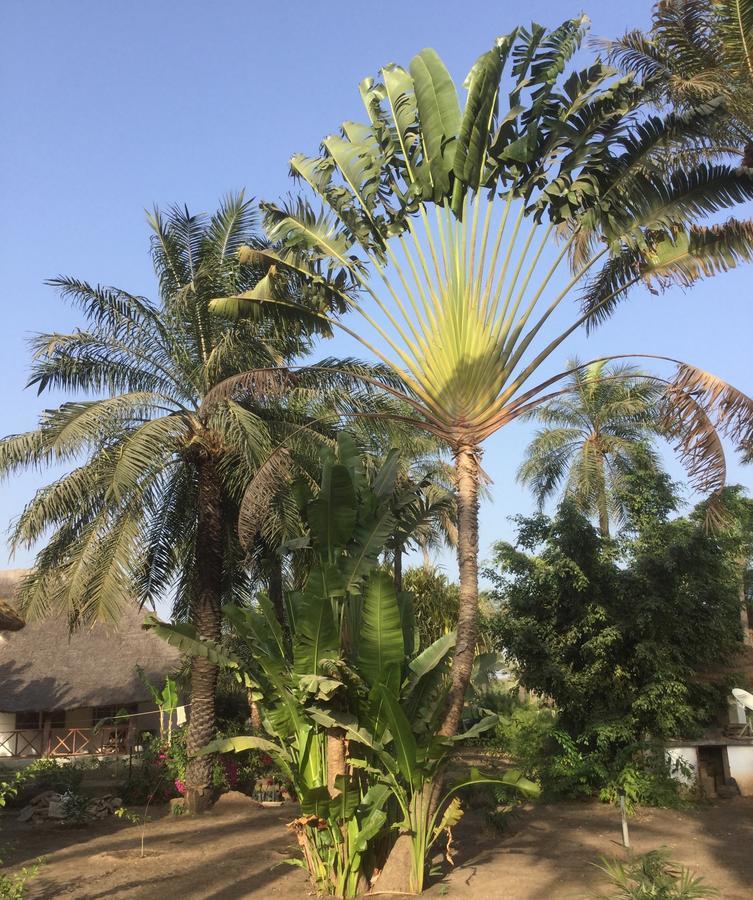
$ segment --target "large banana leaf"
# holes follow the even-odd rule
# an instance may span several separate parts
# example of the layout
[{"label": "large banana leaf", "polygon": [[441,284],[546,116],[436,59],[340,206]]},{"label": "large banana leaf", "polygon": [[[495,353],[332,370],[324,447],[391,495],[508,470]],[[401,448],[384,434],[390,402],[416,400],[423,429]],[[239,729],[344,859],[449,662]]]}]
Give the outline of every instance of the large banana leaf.
[{"label": "large banana leaf", "polygon": [[321,492],[316,499],[310,502],[307,512],[307,518],[312,535],[319,544],[324,554],[333,554],[336,550],[345,546],[352,536],[357,517],[357,508],[353,481],[347,467],[341,464],[334,464],[327,467],[326,477],[323,481]]},{"label": "large banana leaf", "polygon": [[385,572],[373,572],[365,588],[359,644],[359,667],[361,675],[370,686],[386,685],[395,693],[399,690],[401,666],[405,655],[402,625],[392,579]]},{"label": "large banana leaf", "polygon": [[336,659],[339,654],[339,637],[327,588],[325,575],[320,567],[311,572],[305,589],[299,596],[299,602],[296,619],[296,631],[293,636],[294,670],[297,675],[318,674],[320,661],[324,659]]},{"label": "large banana leaf", "polygon": [[344,563],[344,588],[347,593],[354,594],[360,593],[362,580],[378,562],[379,554],[383,552],[385,545],[393,532],[396,524],[395,518],[388,507],[384,506],[378,509],[370,519],[357,525],[354,534],[354,542],[356,546],[351,549],[347,558]]},{"label": "large banana leaf", "polygon": [[462,210],[464,195],[463,186],[475,189],[480,185],[486,161],[490,132],[497,107],[498,92],[503,63],[499,51],[495,49],[484,54],[478,59],[469,77],[469,90],[460,126],[453,164],[453,169],[456,179],[452,200],[454,213],[459,216]]},{"label": "large banana leaf", "polygon": [[389,724],[389,728],[392,736],[392,754],[396,760],[400,773],[409,785],[417,785],[419,775],[417,765],[417,744],[409,721],[396,697],[389,688],[379,684],[374,690],[374,694],[380,700],[384,714]]},{"label": "large banana leaf", "polygon": [[214,740],[200,750],[198,755],[202,756],[216,753],[241,752],[251,749],[255,749],[290,761],[290,754],[283,748],[273,742],[257,736],[247,735]]},{"label": "large banana leaf", "polygon": [[424,650],[409,663],[409,668],[411,673],[410,682],[411,687],[415,686],[424,676],[442,662],[456,643],[456,635],[454,631],[440,637]]}]

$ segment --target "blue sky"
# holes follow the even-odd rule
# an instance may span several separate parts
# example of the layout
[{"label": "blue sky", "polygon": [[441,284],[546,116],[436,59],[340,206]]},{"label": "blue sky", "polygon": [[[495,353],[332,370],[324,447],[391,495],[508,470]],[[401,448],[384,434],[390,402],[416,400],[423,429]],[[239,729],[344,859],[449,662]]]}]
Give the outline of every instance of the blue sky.
[{"label": "blue sky", "polygon": [[[1,433],[13,433],[33,427],[37,414],[54,400],[23,390],[29,361],[25,341],[32,332],[72,329],[77,318],[43,282],[52,275],[69,274],[155,296],[143,210],[155,204],[185,203],[194,211],[211,211],[222,193],[244,187],[253,196],[273,200],[291,188],[286,163],[292,152],[315,153],[321,138],[347,119],[363,117],[356,85],[387,62],[405,63],[423,46],[434,46],[460,82],[478,54],[524,18],[552,25],[582,10],[577,3],[532,0],[523,6],[506,3],[383,0],[380,4],[289,2],[260,4],[230,0],[130,0],[47,2],[36,0],[4,0],[0,7],[0,105],[4,125],[0,153],[0,254],[2,323],[5,335],[0,365],[3,396]],[[684,292],[676,290],[658,297],[639,291],[609,324],[589,339],[577,335],[560,358],[635,351],[664,354],[696,362],[753,394],[751,272],[739,270]],[[511,535],[508,515],[531,510],[531,501],[513,479],[530,427],[510,426],[487,443],[484,464],[492,479],[492,498],[482,509],[481,546],[485,554],[493,540]],[[593,35],[612,36],[649,22],[650,6],[603,0],[588,5]],[[37,472],[0,485],[0,527],[16,515],[44,478]],[[753,470],[730,463],[730,480],[752,486]],[[322,351],[328,355],[347,352],[346,343],[336,339]],[[31,556],[19,553],[14,564],[28,564]],[[5,548],[0,546],[0,567],[6,562]],[[453,571],[451,557],[441,560]]]}]

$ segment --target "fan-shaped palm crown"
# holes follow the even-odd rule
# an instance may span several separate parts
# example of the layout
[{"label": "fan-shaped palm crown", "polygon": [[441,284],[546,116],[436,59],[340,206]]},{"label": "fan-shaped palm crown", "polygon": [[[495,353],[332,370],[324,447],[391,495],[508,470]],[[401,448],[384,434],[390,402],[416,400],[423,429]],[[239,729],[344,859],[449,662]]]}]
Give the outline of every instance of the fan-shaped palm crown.
[{"label": "fan-shaped palm crown", "polygon": [[[708,103],[679,115],[643,116],[645,88],[598,61],[584,70],[563,74],[587,27],[585,18],[569,20],[550,32],[537,25],[504,36],[476,61],[465,83],[467,93],[463,107],[445,66],[433,50],[421,50],[407,70],[391,64],[360,85],[369,123],[344,122],[341,134],[326,137],[319,158],[293,157],[291,166],[321,200],[320,212],[302,198],[286,206],[265,205],[267,229],[283,249],[264,255],[269,272],[295,272],[308,283],[336,293],[367,327],[337,323],[401,376],[403,397],[423,427],[451,443],[456,458],[461,594],[458,642],[444,733],[456,729],[475,647],[477,592],[477,499],[480,444],[496,430],[540,401],[551,380],[531,388],[528,383],[543,361],[579,326],[609,313],[632,285],[651,278],[690,280],[752,258],[751,229],[743,224],[720,231],[694,231],[693,223],[753,196],[753,179],[745,172],[724,163],[666,170],[666,150],[719,114],[718,104]],[[561,303],[575,290],[585,290],[585,308],[561,329]],[[215,310],[238,314],[253,308],[255,299],[230,298],[216,302]],[[686,386],[700,373],[685,368]]]}]

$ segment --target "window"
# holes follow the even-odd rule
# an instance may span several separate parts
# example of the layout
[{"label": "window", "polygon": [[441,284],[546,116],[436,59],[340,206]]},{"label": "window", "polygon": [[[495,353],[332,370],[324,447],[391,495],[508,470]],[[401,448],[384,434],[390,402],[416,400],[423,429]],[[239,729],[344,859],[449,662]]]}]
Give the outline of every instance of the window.
[{"label": "window", "polygon": [[45,720],[49,723],[50,727],[58,729],[60,728],[64,728],[66,724],[66,719],[65,710],[55,710],[45,714]]},{"label": "window", "polygon": [[32,730],[40,728],[40,711],[25,711],[16,713],[16,730]]}]

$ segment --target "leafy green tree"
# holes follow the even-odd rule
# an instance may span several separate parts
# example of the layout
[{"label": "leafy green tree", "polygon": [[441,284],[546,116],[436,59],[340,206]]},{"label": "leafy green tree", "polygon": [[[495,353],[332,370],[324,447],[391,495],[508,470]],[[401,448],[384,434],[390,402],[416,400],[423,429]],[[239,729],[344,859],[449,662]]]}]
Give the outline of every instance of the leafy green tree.
[{"label": "leafy green tree", "polygon": [[[723,231],[695,230],[708,216],[753,197],[753,178],[729,164],[676,165],[667,173],[667,150],[700,133],[719,108],[707,104],[684,115],[641,117],[647,89],[598,62],[582,70],[563,74],[586,32],[585,16],[548,31],[539,25],[513,30],[477,59],[465,83],[468,92],[462,107],[448,71],[434,50],[422,50],[407,69],[391,64],[360,84],[368,123],[344,122],[341,134],[325,138],[320,158],[293,157],[292,168],[322,203],[317,210],[303,196],[288,205],[265,205],[265,225],[280,249],[264,253],[271,279],[290,271],[310,286],[335,291],[360,324],[335,323],[359,341],[399,377],[398,397],[411,408],[414,423],[448,443],[454,458],[458,511],[459,612],[451,688],[441,734],[455,734],[472,670],[478,627],[478,513],[482,447],[488,436],[549,398],[546,392],[569,373],[535,383],[534,377],[574,330],[609,315],[634,285],[650,280],[687,282],[752,258],[751,227],[734,222]],[[721,488],[722,457],[714,426],[728,431],[736,443],[748,444],[753,436],[753,402],[728,385],[692,366],[681,365],[666,387],[683,422],[683,448],[703,489]],[[564,300],[582,289],[584,307],[564,330],[547,340],[544,329]],[[217,313],[252,314],[260,299],[235,296],[214,303]]]},{"label": "leafy green tree", "polygon": [[496,624],[499,644],[515,662],[522,685],[554,700],[565,730],[583,746],[612,754],[648,736],[658,738],[690,734],[713,717],[719,697],[698,679],[698,673],[732,657],[739,646],[738,575],[734,554],[720,551],[718,539],[704,528],[702,512],[687,518],[656,520],[626,540],[619,557],[569,500],[564,502],[553,520],[541,515],[519,521],[518,547],[503,543],[496,546],[495,567],[487,572],[502,610]]},{"label": "leafy green tree", "polygon": [[[77,626],[99,619],[116,620],[124,606],[173,596],[176,615],[190,618],[204,637],[219,639],[222,601],[243,595],[250,587],[234,523],[245,485],[267,459],[277,443],[308,421],[311,391],[304,378],[282,398],[275,380],[265,379],[262,369],[283,366],[308,348],[313,332],[329,330],[319,318],[295,327],[272,310],[235,324],[209,314],[209,300],[219,294],[251,291],[265,275],[252,258],[239,259],[239,248],[263,246],[255,231],[256,212],[242,194],[228,197],[210,219],[179,208],[150,216],[153,258],[160,285],[159,304],[112,287],[95,286],[75,278],[57,278],[50,282],[83,311],[87,325],[68,334],[42,334],[34,339],[30,384],[42,392],[53,388],[78,397],[42,414],[37,429],[0,441],[0,473],[6,477],[24,468],[73,463],[74,469],[38,491],[13,526],[12,547],[43,545],[20,594],[27,615],[65,614]],[[191,668],[191,715],[187,746],[192,757],[214,734],[214,697],[217,669],[207,658],[195,658]],[[256,501],[264,504],[262,537],[273,545],[298,524],[295,509],[269,478]],[[188,767],[188,807],[199,810],[207,801],[211,763],[195,758]],[[312,455],[304,441],[290,445],[288,464],[297,452],[299,462]],[[293,279],[277,288],[305,302]],[[258,374],[237,378],[252,368]]]},{"label": "leafy green tree", "polygon": [[421,566],[411,568],[406,571],[403,582],[404,589],[411,593],[416,624],[423,647],[454,631],[458,614],[459,590],[457,585],[449,581],[446,575],[434,567]]},{"label": "leafy green tree", "polygon": [[[753,500],[744,495],[744,489],[739,485],[725,487],[722,497],[722,527],[715,530],[714,537],[718,544],[719,552],[732,557],[737,560],[739,576],[739,598],[740,620],[743,640],[746,645],[753,644],[750,623],[750,609],[753,598]],[[701,504],[696,512],[696,517],[705,517],[705,504]]]},{"label": "leafy green tree", "polygon": [[568,365],[572,372],[563,395],[535,409],[530,417],[542,424],[526,451],[526,459],[518,471],[518,479],[532,489],[539,506],[562,488],[585,515],[597,517],[602,536],[609,536],[610,517],[621,523],[625,518],[622,486],[627,475],[636,471],[645,475],[659,466],[651,445],[653,438],[663,430],[661,401],[664,390],[634,366],[608,364],[598,361],[584,368],[573,359]]}]

